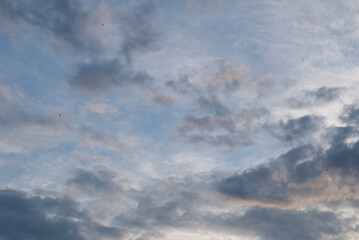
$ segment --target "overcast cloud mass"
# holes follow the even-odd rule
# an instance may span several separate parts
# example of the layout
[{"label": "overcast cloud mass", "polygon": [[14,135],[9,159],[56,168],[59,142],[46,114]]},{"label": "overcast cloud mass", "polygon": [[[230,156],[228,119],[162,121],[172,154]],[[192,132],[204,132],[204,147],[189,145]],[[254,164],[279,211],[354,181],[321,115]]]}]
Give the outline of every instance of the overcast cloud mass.
[{"label": "overcast cloud mass", "polygon": [[137,240],[322,240],[359,240],[359,78],[359,4],[354,1],[224,0],[126,0],[122,1],[46,0],[0,0],[0,240],[108,240],[112,239]]}]

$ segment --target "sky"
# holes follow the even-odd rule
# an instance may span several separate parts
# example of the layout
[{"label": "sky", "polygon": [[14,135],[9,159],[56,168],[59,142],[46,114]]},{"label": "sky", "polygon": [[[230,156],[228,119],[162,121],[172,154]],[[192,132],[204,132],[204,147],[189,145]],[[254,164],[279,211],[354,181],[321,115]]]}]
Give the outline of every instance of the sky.
[{"label": "sky", "polygon": [[306,0],[148,0],[139,1],[91,0],[0,0],[0,240],[95,240],[289,240],[353,240],[359,238],[359,101],[357,95],[359,84],[359,5],[358,1]]}]

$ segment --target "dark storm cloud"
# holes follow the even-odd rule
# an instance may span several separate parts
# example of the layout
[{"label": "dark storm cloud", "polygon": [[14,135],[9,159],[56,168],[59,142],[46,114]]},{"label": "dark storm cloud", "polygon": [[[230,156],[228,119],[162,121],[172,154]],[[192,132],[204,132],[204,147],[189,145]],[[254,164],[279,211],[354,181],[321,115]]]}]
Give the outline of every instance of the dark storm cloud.
[{"label": "dark storm cloud", "polygon": [[150,83],[152,79],[146,72],[134,71],[128,68],[119,62],[121,60],[115,59],[116,60],[101,61],[97,61],[86,63],[79,64],[76,74],[69,80],[70,85],[76,89],[81,91],[88,92],[99,92],[119,87],[136,86],[142,86]]},{"label": "dark storm cloud", "polygon": [[48,1],[44,0],[26,1],[22,0],[18,1],[4,0],[0,2],[0,19],[7,20],[15,23],[31,25],[53,35],[56,38],[66,43],[76,50],[84,50],[97,51],[100,47],[100,43],[99,39],[92,35],[89,35],[85,30],[88,23],[90,12],[84,10],[81,1],[75,0],[60,0]]},{"label": "dark storm cloud", "polygon": [[114,180],[116,176],[115,172],[111,171],[107,169],[100,169],[95,172],[88,171],[83,169],[77,169],[75,176],[68,181],[67,184],[69,187],[78,191],[83,192],[90,195],[107,193],[108,194],[121,192],[121,188],[116,184]]},{"label": "dark storm cloud", "polygon": [[122,32],[123,36],[123,40],[121,44],[121,50],[123,53],[127,62],[130,62],[133,53],[142,51],[151,50],[158,48],[157,41],[160,35],[156,25],[157,15],[157,7],[152,1],[146,2],[140,5],[133,5],[130,9],[125,15],[121,17]]},{"label": "dark storm cloud", "polygon": [[93,221],[83,212],[79,210],[78,204],[69,198],[44,198],[29,196],[26,193],[14,190],[0,190],[0,239],[49,239],[60,240],[67,239],[80,240],[89,239],[85,236],[89,234],[95,236],[99,234],[110,237],[120,237],[120,230],[112,227],[103,226]]}]

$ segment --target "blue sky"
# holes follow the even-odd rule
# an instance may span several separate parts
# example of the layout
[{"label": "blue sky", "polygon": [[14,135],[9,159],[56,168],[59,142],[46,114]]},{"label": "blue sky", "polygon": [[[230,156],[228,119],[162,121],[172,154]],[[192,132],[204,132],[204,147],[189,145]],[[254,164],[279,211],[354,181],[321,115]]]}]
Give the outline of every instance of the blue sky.
[{"label": "blue sky", "polygon": [[154,1],[2,0],[0,7],[0,239],[82,239],[127,239],[131,240],[160,239],[240,239],[276,240],[289,239],[358,239],[359,120],[358,87],[359,5],[354,1],[298,1],[284,0],[250,1],[202,0]]}]

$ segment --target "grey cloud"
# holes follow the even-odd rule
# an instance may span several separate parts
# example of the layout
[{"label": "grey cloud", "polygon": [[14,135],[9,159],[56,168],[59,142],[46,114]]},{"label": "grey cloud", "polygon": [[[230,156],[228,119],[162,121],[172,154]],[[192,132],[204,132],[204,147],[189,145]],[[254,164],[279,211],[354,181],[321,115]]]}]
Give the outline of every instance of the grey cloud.
[{"label": "grey cloud", "polygon": [[313,95],[317,100],[320,100],[325,102],[329,102],[334,100],[338,98],[343,88],[337,87],[330,88],[326,87],[322,87],[318,89],[309,93],[309,95]]},{"label": "grey cloud", "polygon": [[346,123],[350,124],[354,124],[355,126],[359,126],[359,107],[358,107],[355,105],[348,105],[344,107],[343,113],[340,119]]},{"label": "grey cloud", "polygon": [[275,208],[265,208],[257,206],[249,208],[240,208],[233,210],[226,209],[226,202],[220,201],[212,191],[212,184],[217,181],[219,176],[194,176],[187,178],[178,178],[162,180],[139,191],[133,191],[129,193],[135,203],[132,208],[127,209],[116,217],[114,222],[128,230],[125,236],[137,235],[140,239],[158,239],[169,234],[166,230],[177,229],[184,231],[193,231],[204,230],[229,233],[233,236],[244,237],[258,237],[269,240],[300,239],[325,239],[329,237],[340,237],[346,230],[345,223],[334,212],[314,210],[286,210]]},{"label": "grey cloud", "polygon": [[310,137],[319,130],[322,118],[317,116],[310,115],[306,115],[295,119],[290,119],[285,122],[281,121],[276,128],[274,125],[266,128],[275,136],[281,140],[286,143],[301,142],[307,138]]},{"label": "grey cloud", "polygon": [[[328,236],[335,237],[341,236],[344,231],[343,224],[334,213],[326,211],[310,210],[303,211],[295,210],[283,210],[275,208],[270,208],[252,207],[243,214],[224,214],[216,217],[222,219],[222,227],[228,228],[228,226],[239,229],[237,231],[253,235],[262,239],[271,240],[285,240],[289,239],[298,240],[306,239],[310,240],[327,239]],[[218,220],[213,219],[214,223],[218,223]]]},{"label": "grey cloud", "polygon": [[162,181],[158,181],[152,186],[145,187],[140,190],[133,190],[127,193],[132,200],[133,206],[120,214],[114,219],[114,223],[127,229],[129,234],[134,233],[141,239],[145,239],[160,238],[165,233],[161,230],[164,227],[171,227],[179,229],[194,228],[199,224],[200,216],[195,207],[206,203],[208,199],[202,196],[204,192],[208,191],[208,187],[205,178],[199,179],[195,177],[179,178],[167,179]]},{"label": "grey cloud", "polygon": [[76,50],[85,50],[96,51],[101,48],[100,40],[97,36],[89,34],[86,30],[86,26],[89,20],[91,12],[89,11],[85,11],[80,0],[60,0],[50,1],[38,0],[29,2],[21,0],[16,2],[9,0],[5,0],[0,3],[1,19],[11,21],[17,23],[24,24],[24,23],[42,30],[53,35],[57,39],[66,43]]},{"label": "grey cloud", "polygon": [[75,176],[68,181],[67,182],[68,187],[72,190],[74,190],[88,194],[92,196],[99,194],[107,194],[120,193],[122,190],[119,185],[116,184],[114,180],[116,176],[116,173],[107,169],[99,169],[94,172],[83,169],[77,169]]},{"label": "grey cloud", "polygon": [[245,146],[253,144],[253,142],[250,138],[250,133],[237,127],[237,120],[232,116],[220,116],[206,115],[204,116],[186,116],[184,123],[177,129],[181,136],[189,140],[194,143],[210,145],[217,146],[227,146],[232,147]]},{"label": "grey cloud", "polygon": [[153,92],[149,94],[149,98],[156,103],[164,107],[168,107],[172,105],[174,101],[174,97],[170,94],[166,92]]},{"label": "grey cloud", "polygon": [[236,147],[253,145],[255,143],[252,139],[256,129],[259,127],[261,120],[269,114],[269,111],[265,108],[245,108],[238,114],[234,113],[217,94],[211,94],[207,96],[205,95],[200,96],[197,100],[197,106],[196,110],[187,115],[184,119],[182,124],[177,130],[181,138],[186,139],[193,143],[215,146],[219,146]]},{"label": "grey cloud", "polygon": [[86,92],[99,92],[112,89],[118,87],[136,86],[141,86],[149,84],[153,79],[145,72],[138,71],[138,72],[132,70],[121,64],[119,59],[115,59],[113,60],[101,61],[97,61],[85,63],[79,65],[76,73],[69,81],[70,85],[74,87],[75,89]]},{"label": "grey cloud", "polygon": [[287,101],[289,101],[289,105],[294,108],[303,108],[308,107],[314,105],[323,104],[331,102],[337,99],[340,95],[344,88],[340,87],[331,87],[333,88],[326,87],[322,87],[315,90],[305,92],[305,95],[300,99],[295,98],[291,98]]},{"label": "grey cloud", "polygon": [[215,115],[222,116],[224,116],[230,114],[231,112],[224,104],[223,100],[217,95],[212,95],[208,97],[201,96],[198,100],[199,107]]},{"label": "grey cloud", "polygon": [[86,236],[100,236],[113,237],[117,238],[121,236],[121,231],[117,228],[100,225],[88,217],[86,213],[79,210],[78,204],[69,198],[50,198],[48,197],[42,198],[34,196],[28,196],[26,193],[14,190],[0,190],[0,239],[53,239],[57,240],[70,239],[79,240],[92,239]]},{"label": "grey cloud", "polygon": [[8,130],[14,127],[20,127],[24,128],[37,126],[46,129],[59,130],[68,128],[67,124],[63,122],[55,116],[43,116],[39,114],[32,114],[25,111],[21,109],[15,109],[12,111],[6,111],[6,113],[0,115],[0,127]]},{"label": "grey cloud", "polygon": [[253,145],[255,143],[252,139],[254,133],[261,119],[267,115],[268,111],[264,108],[251,108],[243,109],[240,114],[236,114],[231,111],[217,95],[211,95],[208,97],[201,96],[198,100],[198,107],[197,111],[187,115],[182,124],[177,130],[181,138],[186,139],[193,143],[215,146],[219,146],[236,147]]},{"label": "grey cloud", "polygon": [[121,49],[127,61],[130,62],[133,53],[138,51],[151,50],[158,48],[157,41],[160,35],[160,34],[156,26],[157,12],[157,6],[152,2],[145,2],[144,4],[138,5],[133,5],[129,12],[122,17],[122,23],[123,41],[121,45]]},{"label": "grey cloud", "polygon": [[214,78],[210,81],[209,85],[209,89],[217,91],[220,90],[231,91],[235,91],[249,84],[251,77],[250,79],[249,71],[245,66],[241,65],[238,66],[234,65],[230,65],[228,66],[224,66],[215,74]]},{"label": "grey cloud", "polygon": [[198,89],[197,88],[194,84],[189,81],[189,76],[187,75],[180,75],[178,78],[178,80],[171,80],[167,82],[166,81],[166,85],[172,89],[173,91],[178,92],[184,94],[189,94],[194,92]]},{"label": "grey cloud", "polygon": [[[56,40],[51,42],[61,46],[67,45],[76,50],[85,52],[97,57],[107,49],[104,43],[106,34],[99,33],[97,28],[101,25],[100,15],[104,15],[98,5],[91,6],[86,9],[79,0],[60,0],[50,1],[38,0],[30,2],[22,0],[16,2],[5,0],[0,2],[0,19],[5,25],[7,20],[7,22],[23,24],[37,28]],[[151,77],[146,72],[133,70],[129,65],[132,55],[136,52],[155,49],[160,34],[156,26],[157,8],[155,4],[151,2],[147,2],[139,5],[133,4],[127,11],[122,13],[117,22],[121,27],[122,41],[120,50],[123,55],[114,60],[92,60],[91,62],[78,64],[76,73],[69,79],[69,83],[76,89],[91,92],[98,92],[111,89],[115,87],[123,87],[135,85],[142,85],[151,81]],[[122,64],[119,59],[125,59],[127,64]]]},{"label": "grey cloud", "polygon": [[86,144],[90,146],[94,146],[98,145],[110,150],[114,151],[118,151],[126,148],[131,147],[137,144],[137,140],[133,137],[128,137],[124,138],[110,132],[101,130],[96,128],[90,124],[84,124],[80,126],[75,130],[79,133],[79,135],[85,138],[85,142],[82,144]]},{"label": "grey cloud", "polygon": [[263,164],[227,178],[220,182],[218,186],[219,191],[226,195],[233,197],[241,201],[251,204],[260,204],[264,206],[268,205],[286,208],[311,204],[317,202],[328,202],[336,200],[341,200],[349,198],[354,199],[358,199],[359,185],[356,183],[359,175],[359,165],[356,159],[359,154],[359,141],[347,142],[352,136],[357,134],[352,127],[341,127],[332,129],[329,141],[330,146],[327,150],[323,150],[310,144],[295,148],[267,164]]}]

